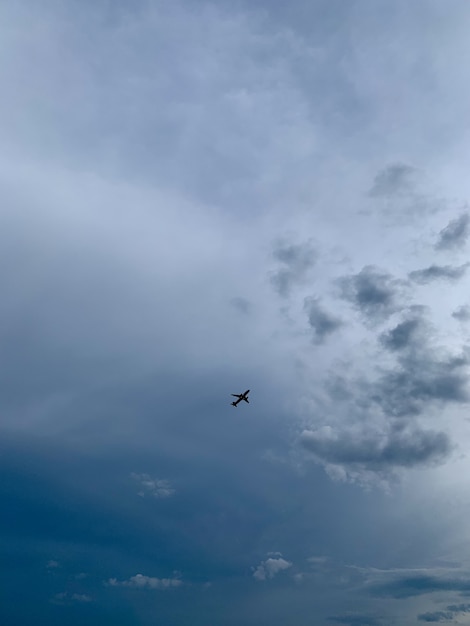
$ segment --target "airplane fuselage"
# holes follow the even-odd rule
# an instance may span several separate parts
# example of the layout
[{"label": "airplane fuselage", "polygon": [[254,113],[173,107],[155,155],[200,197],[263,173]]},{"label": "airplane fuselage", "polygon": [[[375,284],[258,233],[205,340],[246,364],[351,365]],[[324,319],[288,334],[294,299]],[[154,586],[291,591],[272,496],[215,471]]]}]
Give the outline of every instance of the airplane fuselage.
[{"label": "airplane fuselage", "polygon": [[237,400],[232,402],[231,405],[237,407],[238,403],[242,401],[243,400],[248,403],[249,403],[248,396],[248,394],[250,390],[248,390],[241,394],[231,394],[231,395],[236,397],[238,399]]}]

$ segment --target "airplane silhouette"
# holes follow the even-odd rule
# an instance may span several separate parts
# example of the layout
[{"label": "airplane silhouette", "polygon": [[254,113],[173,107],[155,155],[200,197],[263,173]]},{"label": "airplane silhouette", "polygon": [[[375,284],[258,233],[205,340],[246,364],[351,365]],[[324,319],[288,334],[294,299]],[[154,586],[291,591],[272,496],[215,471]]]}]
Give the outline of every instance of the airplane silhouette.
[{"label": "airplane silhouette", "polygon": [[247,396],[250,390],[246,390],[244,393],[240,394],[231,394],[231,395],[236,397],[239,398],[235,401],[231,403],[231,405],[237,407],[238,403],[243,400],[248,403],[249,403],[248,397]]}]

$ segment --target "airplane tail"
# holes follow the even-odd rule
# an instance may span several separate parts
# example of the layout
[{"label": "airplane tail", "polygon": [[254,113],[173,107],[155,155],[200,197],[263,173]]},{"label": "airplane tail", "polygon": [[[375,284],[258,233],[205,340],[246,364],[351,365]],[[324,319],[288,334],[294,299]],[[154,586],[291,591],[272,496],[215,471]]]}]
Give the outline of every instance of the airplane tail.
[{"label": "airplane tail", "polygon": [[231,405],[237,407],[237,406],[236,402],[232,402]]}]

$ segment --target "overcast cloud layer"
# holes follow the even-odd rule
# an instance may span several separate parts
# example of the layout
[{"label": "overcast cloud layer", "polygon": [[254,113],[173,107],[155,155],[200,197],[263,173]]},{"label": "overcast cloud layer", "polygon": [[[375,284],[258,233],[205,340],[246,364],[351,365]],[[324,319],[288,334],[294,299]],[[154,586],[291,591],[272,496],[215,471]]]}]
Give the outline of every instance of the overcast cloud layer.
[{"label": "overcast cloud layer", "polygon": [[[468,171],[470,94],[465,61],[469,52],[470,7],[467,2],[344,0],[201,2],[66,2],[26,0],[0,4],[0,192],[0,343],[0,509],[0,623],[5,624],[164,626],[407,625],[422,623],[470,623],[469,443],[470,281],[468,250],[470,185]],[[250,403],[231,407],[231,394],[250,388]]]}]

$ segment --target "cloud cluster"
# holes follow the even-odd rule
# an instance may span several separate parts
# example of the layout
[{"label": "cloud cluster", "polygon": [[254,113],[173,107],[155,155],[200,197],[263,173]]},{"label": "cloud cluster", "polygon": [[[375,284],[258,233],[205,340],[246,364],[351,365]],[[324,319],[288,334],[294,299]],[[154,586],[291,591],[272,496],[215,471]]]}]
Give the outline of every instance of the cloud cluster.
[{"label": "cloud cluster", "polygon": [[427,415],[435,409],[452,404],[466,404],[469,400],[468,378],[469,354],[465,349],[457,355],[431,345],[432,327],[424,317],[425,307],[410,307],[400,322],[378,335],[378,345],[393,358],[394,362],[375,367],[372,375],[358,374],[344,378],[330,373],[324,383],[330,403],[321,407],[323,411],[330,409],[337,414],[341,406],[346,403],[347,426],[333,419],[330,425],[303,429],[300,439],[302,446],[312,453],[315,459],[324,465],[330,475],[339,478],[369,482],[374,473],[378,478],[393,474],[399,469],[440,464],[452,454],[454,447],[447,433],[439,429],[424,428],[419,418]]},{"label": "cloud cluster", "polygon": [[287,561],[280,556],[274,558],[270,557],[264,561],[261,562],[256,568],[252,576],[258,581],[262,581],[274,578],[278,573],[291,567],[292,563]]},{"label": "cloud cluster", "polygon": [[120,581],[115,578],[110,578],[106,584],[112,587],[125,587],[142,589],[163,590],[179,587],[183,584],[181,579],[179,577],[167,578],[161,578],[151,577],[140,574],[136,574],[128,579]]}]

